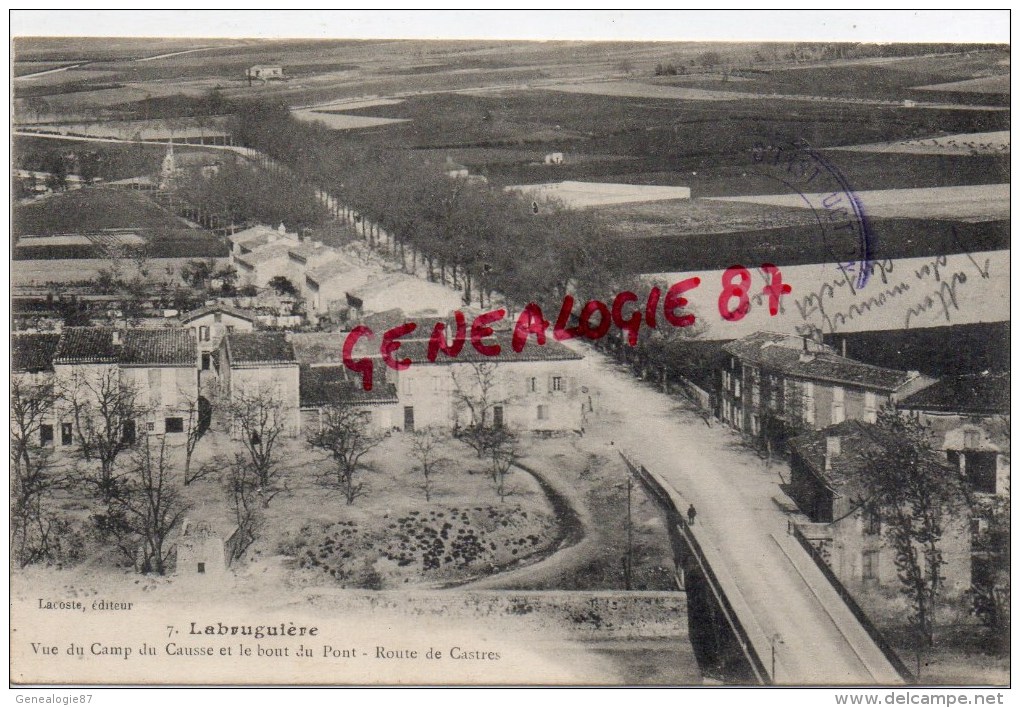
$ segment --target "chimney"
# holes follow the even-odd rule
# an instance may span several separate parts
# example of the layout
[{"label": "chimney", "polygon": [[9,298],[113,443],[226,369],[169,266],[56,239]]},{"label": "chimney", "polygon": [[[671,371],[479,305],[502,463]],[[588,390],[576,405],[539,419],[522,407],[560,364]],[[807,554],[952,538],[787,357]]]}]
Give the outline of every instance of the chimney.
[{"label": "chimney", "polygon": [[841,437],[830,435],[826,437],[826,443],[824,467],[826,472],[831,471],[832,460],[841,454]]}]

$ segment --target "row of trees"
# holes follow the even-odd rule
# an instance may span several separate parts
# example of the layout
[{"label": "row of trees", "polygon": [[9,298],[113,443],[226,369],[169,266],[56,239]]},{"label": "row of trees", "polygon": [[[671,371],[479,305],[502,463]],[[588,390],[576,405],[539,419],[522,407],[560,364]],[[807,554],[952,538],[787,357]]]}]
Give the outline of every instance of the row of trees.
[{"label": "row of trees", "polygon": [[[441,163],[431,162],[405,152],[353,145],[320,124],[299,122],[292,118],[286,106],[263,102],[245,103],[236,116],[235,135],[239,141],[262,152],[292,170],[297,179],[333,196],[389,235],[389,245],[395,256],[410,269],[424,268],[429,278],[462,289],[465,301],[483,303],[496,291],[515,303],[557,304],[568,289],[606,296],[623,273],[620,248],[603,223],[592,212],[570,211],[553,202],[533,203],[532,198],[496,189],[485,183],[447,176]],[[371,241],[373,229],[362,222],[362,229]]]},{"label": "row of trees", "polygon": [[175,195],[212,223],[229,224],[263,223],[275,225],[282,223],[293,230],[321,225],[328,217],[328,211],[316,197],[315,190],[287,171],[276,169],[256,169],[237,160],[228,160],[215,171],[204,175],[200,172],[189,175],[187,179],[178,178],[175,182]]}]

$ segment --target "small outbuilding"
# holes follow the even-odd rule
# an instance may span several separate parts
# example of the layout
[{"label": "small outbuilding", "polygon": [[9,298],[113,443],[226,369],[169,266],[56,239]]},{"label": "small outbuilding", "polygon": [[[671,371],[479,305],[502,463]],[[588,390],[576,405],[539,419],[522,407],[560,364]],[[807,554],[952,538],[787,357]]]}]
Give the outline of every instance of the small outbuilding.
[{"label": "small outbuilding", "polygon": [[227,565],[227,557],[223,539],[206,523],[193,523],[185,519],[176,548],[176,576],[199,576],[203,575],[218,576],[225,572]]}]

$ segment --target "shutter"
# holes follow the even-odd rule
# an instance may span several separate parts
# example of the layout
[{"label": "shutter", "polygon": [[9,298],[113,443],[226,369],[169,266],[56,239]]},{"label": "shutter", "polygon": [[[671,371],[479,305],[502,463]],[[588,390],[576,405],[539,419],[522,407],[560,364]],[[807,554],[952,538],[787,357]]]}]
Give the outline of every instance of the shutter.
[{"label": "shutter", "polygon": [[554,392],[553,391],[553,377],[554,376],[550,375],[547,378],[547,391],[550,393]]}]

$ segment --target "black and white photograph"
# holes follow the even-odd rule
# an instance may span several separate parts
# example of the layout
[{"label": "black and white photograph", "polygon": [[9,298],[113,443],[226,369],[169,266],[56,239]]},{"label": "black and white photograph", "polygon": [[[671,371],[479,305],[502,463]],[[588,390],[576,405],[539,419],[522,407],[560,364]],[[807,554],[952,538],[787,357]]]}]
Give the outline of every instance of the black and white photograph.
[{"label": "black and white photograph", "polygon": [[[871,13],[895,38],[855,40],[855,13],[772,13],[802,28],[800,39],[755,39],[742,12],[661,11],[657,32],[613,38],[629,20],[655,25],[656,12],[527,14],[541,40],[512,34],[525,13],[474,11],[475,36],[442,31],[459,13],[427,12],[432,32],[407,37],[404,12],[371,11],[376,30],[364,33],[354,13],[242,12],[236,28],[218,11],[105,11],[79,30],[46,27],[46,10],[11,25],[10,374],[10,686],[503,686],[828,687],[841,704],[858,688],[984,687],[969,703],[1001,704],[1010,676],[1010,11],[921,12],[947,28],[991,21],[992,36],[917,40],[908,13]],[[572,21],[607,24],[587,39],[570,32]],[[712,39],[697,39],[687,21],[717,27]],[[308,29],[273,29],[297,17]]]}]

